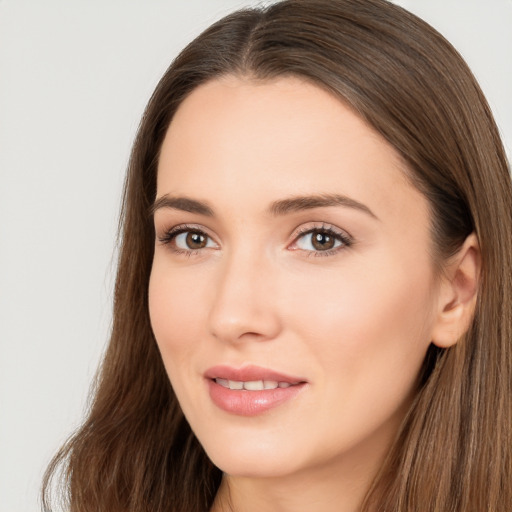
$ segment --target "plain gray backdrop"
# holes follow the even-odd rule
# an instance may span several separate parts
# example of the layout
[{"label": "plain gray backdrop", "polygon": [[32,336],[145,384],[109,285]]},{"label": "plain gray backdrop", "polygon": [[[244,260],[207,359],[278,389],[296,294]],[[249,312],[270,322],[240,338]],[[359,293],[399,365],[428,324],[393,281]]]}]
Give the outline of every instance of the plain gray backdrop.
[{"label": "plain gray backdrop", "polygon": [[[263,2],[231,0],[0,0],[0,512],[34,512],[39,510],[38,494],[42,473],[52,454],[81,420],[91,380],[108,336],[115,265],[115,235],[124,171],[140,115],[156,83],[180,48],[209,24],[235,8]],[[424,18],[445,35],[463,54],[478,78],[496,116],[510,159],[512,142],[512,0],[396,0],[400,4]]]}]

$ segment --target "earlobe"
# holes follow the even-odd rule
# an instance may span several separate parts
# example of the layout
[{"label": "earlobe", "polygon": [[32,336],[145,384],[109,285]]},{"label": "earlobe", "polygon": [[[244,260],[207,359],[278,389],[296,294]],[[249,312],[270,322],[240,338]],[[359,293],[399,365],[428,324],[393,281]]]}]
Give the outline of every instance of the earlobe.
[{"label": "earlobe", "polygon": [[446,269],[446,274],[440,285],[438,308],[436,321],[432,333],[432,341],[437,347],[447,348],[453,345],[466,333],[470,326],[473,318],[476,303],[481,267],[481,257],[479,244],[476,236],[473,232],[467,238],[459,251],[449,262]]}]

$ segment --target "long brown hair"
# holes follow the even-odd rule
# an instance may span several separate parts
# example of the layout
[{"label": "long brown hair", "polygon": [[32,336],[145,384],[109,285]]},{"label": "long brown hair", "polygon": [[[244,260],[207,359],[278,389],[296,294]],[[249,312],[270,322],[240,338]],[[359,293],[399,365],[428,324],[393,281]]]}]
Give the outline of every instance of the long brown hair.
[{"label": "long brown hair", "polygon": [[197,512],[209,510],[221,480],[221,472],[209,461],[184,418],[165,371],[150,326],[147,295],[154,245],[154,229],[150,213],[156,190],[156,170],[162,140],[176,110],[185,97],[200,84],[228,73],[263,80],[285,75],[300,76],[337,95],[393,145],[406,162],[410,178],[430,201],[435,260],[441,263],[457,250],[471,231],[477,234],[482,254],[482,271],[474,320],[467,334],[451,349],[430,348],[424,366],[422,385],[382,469],[367,495],[363,509],[390,512],[509,512],[512,506],[512,185],[504,152],[492,115],[479,87],[464,61],[443,37],[423,21],[385,0],[287,0],[265,8],[240,10],[211,26],[181,53],[162,78],[147,107],[134,144],[128,171],[122,213],[120,258],[116,285],[112,337],[98,376],[87,420],[56,456],[46,474],[43,492],[44,509],[49,511],[52,477],[61,477],[63,495],[69,512]]}]

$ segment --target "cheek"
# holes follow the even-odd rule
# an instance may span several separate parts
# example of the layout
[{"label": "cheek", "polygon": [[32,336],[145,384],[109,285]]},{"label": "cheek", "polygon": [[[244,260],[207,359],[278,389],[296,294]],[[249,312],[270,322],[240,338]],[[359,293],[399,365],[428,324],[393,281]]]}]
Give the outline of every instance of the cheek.
[{"label": "cheek", "polygon": [[370,265],[352,266],[346,271],[339,269],[317,275],[314,281],[295,282],[288,296],[290,318],[287,323],[295,330],[296,336],[309,341],[311,349],[322,367],[327,369],[328,378],[342,380],[344,386],[362,389],[372,385],[382,387],[383,381],[396,383],[397,388],[407,387],[415,380],[430,342],[430,333],[432,321],[431,277],[426,266],[420,265],[422,271],[418,271],[413,261],[398,265],[386,265],[384,259],[380,259],[382,265],[372,272]]},{"label": "cheek", "polygon": [[294,338],[308,344],[306,353],[310,366],[314,372],[314,382],[321,398],[313,406],[327,411],[321,419],[323,435],[318,446],[319,452],[328,454],[332,447],[330,443],[348,446],[377,432],[388,432],[388,436],[393,436],[415,392],[419,372],[429,345],[430,301],[430,282],[425,272],[415,274],[411,269],[369,273],[367,265],[365,271],[359,271],[353,267],[347,273],[337,270],[330,275],[316,276],[315,282],[297,284],[287,298],[290,304],[288,325],[294,330]]},{"label": "cheek", "polygon": [[167,374],[185,416],[193,420],[197,412],[195,406],[202,391],[199,370],[195,364],[198,352],[205,352],[204,319],[204,308],[206,289],[200,275],[196,271],[192,273],[169,267],[163,258],[155,257],[150,280],[148,293],[150,318],[153,331]]},{"label": "cheek", "polygon": [[205,290],[200,287],[197,280],[191,281],[191,276],[186,272],[168,268],[162,258],[155,257],[149,284],[149,311],[152,328],[170,378],[174,372],[174,368],[183,368],[182,362],[187,360],[196,348],[195,344],[190,340],[200,340],[199,330],[202,323],[201,316],[201,305],[204,301]]}]

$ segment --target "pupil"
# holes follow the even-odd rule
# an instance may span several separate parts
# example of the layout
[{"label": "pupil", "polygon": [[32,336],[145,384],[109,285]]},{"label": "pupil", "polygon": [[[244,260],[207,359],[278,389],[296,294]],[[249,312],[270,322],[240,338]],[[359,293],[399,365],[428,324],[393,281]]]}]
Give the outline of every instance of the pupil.
[{"label": "pupil", "polygon": [[322,250],[327,250],[331,249],[334,245],[334,238],[327,234],[322,232],[314,232],[312,238],[312,243],[315,249]]},{"label": "pupil", "polygon": [[203,234],[197,233],[192,232],[187,234],[186,240],[187,246],[192,249],[197,249],[202,248],[206,246],[206,238]]}]

